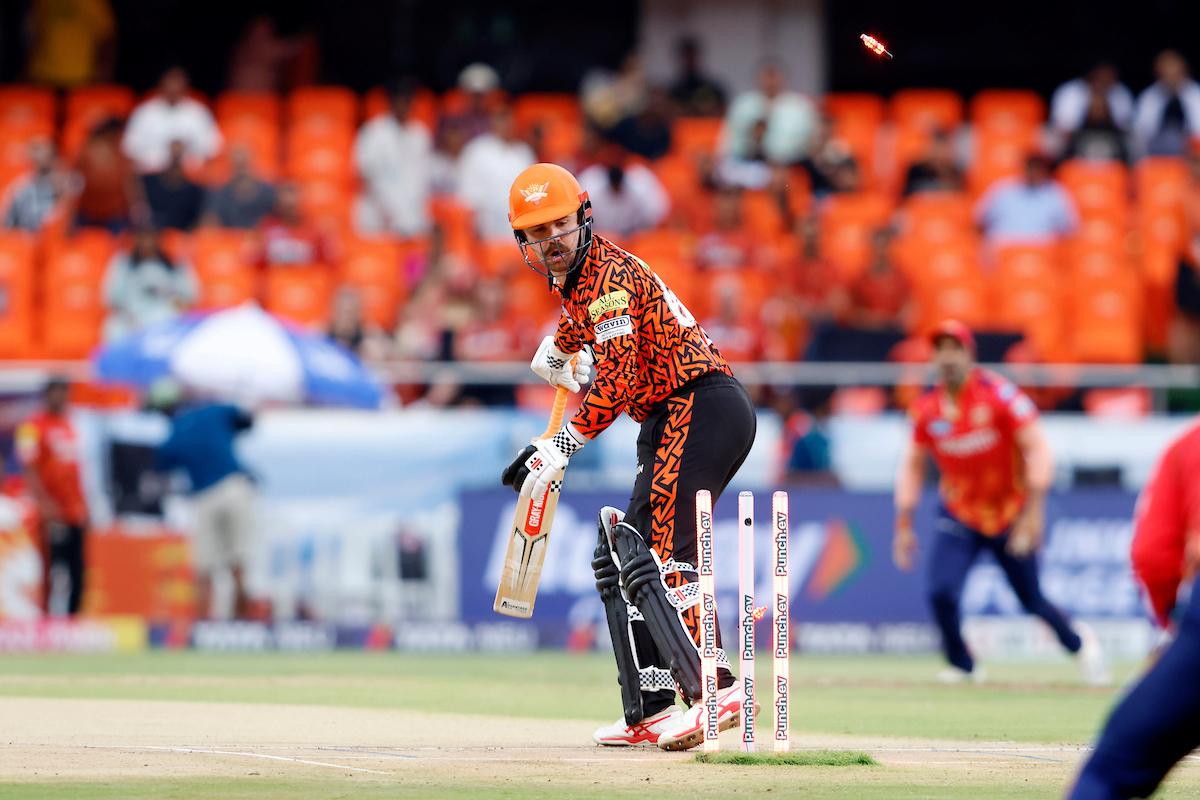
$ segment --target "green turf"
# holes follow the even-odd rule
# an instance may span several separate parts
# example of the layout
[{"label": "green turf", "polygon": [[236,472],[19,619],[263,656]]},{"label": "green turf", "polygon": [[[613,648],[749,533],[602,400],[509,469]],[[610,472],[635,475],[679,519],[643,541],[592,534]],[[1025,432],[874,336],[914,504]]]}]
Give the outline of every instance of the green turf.
[{"label": "green turf", "polygon": [[752,753],[736,752],[696,753],[695,762],[706,764],[748,766],[826,766],[839,767],[862,766],[878,766],[878,762],[869,755],[862,752],[831,750],[817,750],[782,753]]},{"label": "green turf", "polygon": [[[7,656],[0,659],[0,695],[72,698],[148,699],[307,704],[604,721],[619,715],[619,696],[612,656],[563,654],[426,656],[389,653],[275,654],[156,653],[110,656]],[[1081,687],[1072,663],[989,665],[992,685],[944,687],[931,680],[940,665],[933,657],[877,657],[861,658],[793,658],[793,728],[812,732],[984,740],[1087,742],[1115,698],[1115,691]],[[759,686],[769,686],[768,664],[759,676]]]}]

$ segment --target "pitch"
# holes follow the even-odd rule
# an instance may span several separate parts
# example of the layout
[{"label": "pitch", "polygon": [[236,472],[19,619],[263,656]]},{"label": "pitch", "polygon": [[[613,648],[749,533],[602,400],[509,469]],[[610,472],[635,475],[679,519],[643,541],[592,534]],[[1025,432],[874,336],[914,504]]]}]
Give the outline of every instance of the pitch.
[{"label": "pitch", "polygon": [[[1042,798],[1059,796],[1118,690],[1081,687],[1070,663],[988,665],[992,683],[982,686],[942,686],[931,680],[940,663],[926,657],[793,658],[793,751],[845,750],[867,752],[878,764],[753,767],[696,763],[692,754],[598,748],[590,744],[591,730],[621,714],[611,656],[563,654],[431,656],[349,653],[315,655],[154,653],[134,656],[6,656],[0,663],[0,798],[305,798],[606,797],[705,798],[761,796],[819,798]],[[1169,777],[1161,798],[1195,797],[1200,791],[1200,766],[1188,759]],[[726,752],[737,748],[730,731],[722,741]],[[1135,665],[1124,665],[1117,676],[1127,680]]]}]

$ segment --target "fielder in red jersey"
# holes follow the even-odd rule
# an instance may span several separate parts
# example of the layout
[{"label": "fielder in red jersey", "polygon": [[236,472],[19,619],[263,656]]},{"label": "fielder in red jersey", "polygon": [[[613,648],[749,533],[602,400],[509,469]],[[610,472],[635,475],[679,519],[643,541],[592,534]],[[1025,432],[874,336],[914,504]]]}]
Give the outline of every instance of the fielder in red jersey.
[{"label": "fielder in red jersey", "polygon": [[1134,571],[1146,589],[1158,624],[1176,626],[1176,636],[1148,672],[1125,696],[1110,715],[1093,752],[1068,795],[1069,800],[1114,800],[1151,796],[1174,765],[1200,745],[1200,597],[1200,593],[1191,590],[1189,599],[1181,599],[1200,568],[1200,423],[1193,423],[1166,449],[1138,501],[1131,558]]},{"label": "fielder in red jersey", "polygon": [[1046,494],[1052,481],[1053,457],[1037,422],[1034,403],[1010,381],[975,365],[975,341],[969,329],[957,321],[946,321],[933,332],[934,361],[939,373],[939,385],[918,400],[913,409],[913,437],[897,476],[895,494],[897,515],[893,549],[894,563],[904,571],[912,568],[917,546],[911,518],[920,496],[928,456],[932,456],[941,473],[940,505],[928,573],[929,602],[942,636],[943,651],[951,667],[939,676],[947,682],[982,679],[962,635],[959,609],[962,590],[971,565],[984,550],[991,551],[1025,610],[1047,622],[1068,652],[1078,654],[1085,679],[1092,684],[1109,680],[1098,645],[1085,627],[1071,624],[1040,592],[1036,554],[1043,534]]}]

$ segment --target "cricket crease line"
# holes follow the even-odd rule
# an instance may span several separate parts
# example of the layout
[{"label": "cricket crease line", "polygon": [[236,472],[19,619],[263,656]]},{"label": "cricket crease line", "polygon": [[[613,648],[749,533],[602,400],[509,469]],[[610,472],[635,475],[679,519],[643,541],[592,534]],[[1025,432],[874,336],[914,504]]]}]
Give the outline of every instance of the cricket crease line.
[{"label": "cricket crease line", "polygon": [[135,745],[120,746],[116,745],[85,745],[85,747],[97,749],[140,750],[158,751],[191,754],[204,754],[233,756],[271,760],[337,769],[343,769],[381,775],[392,775],[389,772],[347,765],[283,756],[249,752],[167,746]]}]

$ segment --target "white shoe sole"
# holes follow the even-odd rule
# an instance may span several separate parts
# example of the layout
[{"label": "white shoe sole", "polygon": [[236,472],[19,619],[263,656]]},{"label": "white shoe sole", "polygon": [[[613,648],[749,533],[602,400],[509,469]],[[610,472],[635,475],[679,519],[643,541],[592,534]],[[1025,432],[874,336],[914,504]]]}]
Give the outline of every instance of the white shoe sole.
[{"label": "white shoe sole", "polygon": [[[669,751],[682,751],[691,749],[703,743],[704,739],[704,728],[702,726],[696,730],[688,733],[675,740],[664,743],[660,736],[658,748]],[[725,731],[741,724],[741,709],[718,723],[718,731]],[[756,703],[755,708],[756,717],[761,709],[760,705]]]}]

